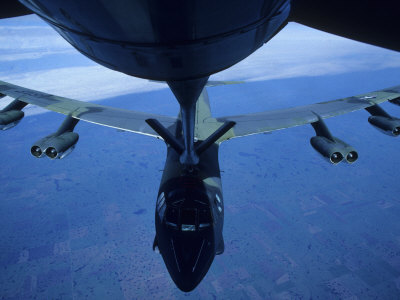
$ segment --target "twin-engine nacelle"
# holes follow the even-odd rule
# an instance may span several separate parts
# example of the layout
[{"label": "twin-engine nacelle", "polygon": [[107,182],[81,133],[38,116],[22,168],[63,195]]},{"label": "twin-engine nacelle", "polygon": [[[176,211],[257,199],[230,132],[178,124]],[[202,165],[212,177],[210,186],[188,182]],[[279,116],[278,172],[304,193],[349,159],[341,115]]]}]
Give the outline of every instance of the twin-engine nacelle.
[{"label": "twin-engine nacelle", "polygon": [[332,139],[322,136],[315,136],[311,138],[310,142],[314,149],[322,155],[326,159],[333,164],[337,164],[344,160],[348,163],[354,163],[358,158],[358,154],[356,150],[352,147],[346,143],[339,139],[335,137]]},{"label": "twin-engine nacelle", "polygon": [[400,119],[384,116],[370,116],[367,121],[377,129],[385,134],[396,137],[400,135]]},{"label": "twin-engine nacelle", "polygon": [[65,157],[72,152],[79,138],[79,135],[73,131],[74,127],[75,127],[79,120],[71,117],[67,116],[65,120],[60,127],[56,132],[48,136],[37,141],[31,148],[31,153],[34,157],[39,158],[43,157],[45,155],[51,159],[61,159]]},{"label": "twin-engine nacelle", "polygon": [[[374,105],[366,108],[366,110],[372,115],[368,118],[368,122],[377,129],[383,133],[392,137],[396,137],[400,135],[400,119],[394,117],[389,114],[378,105]],[[395,99],[390,101],[392,103],[400,106],[399,101],[400,99]]]},{"label": "twin-engine nacelle", "polygon": [[10,110],[12,111],[1,112],[0,115],[0,130],[6,130],[11,128],[17,125],[21,120],[24,116],[24,112],[19,110]]},{"label": "twin-engine nacelle", "polygon": [[321,117],[317,115],[318,121],[311,123],[317,135],[311,138],[310,142],[314,149],[322,155],[326,159],[333,164],[338,164],[344,160],[348,163],[354,163],[358,158],[358,153],[353,147],[332,135]]},{"label": "twin-engine nacelle", "polygon": [[[27,104],[23,102],[18,100],[15,100],[12,102],[2,110],[0,110],[0,130],[6,130],[11,128],[15,126],[21,121],[24,116],[24,112],[22,110]],[[0,94],[0,98],[4,97],[6,95]]]},{"label": "twin-engine nacelle", "polygon": [[79,138],[78,134],[74,132],[65,132],[57,136],[53,134],[38,141],[31,147],[31,154],[39,159],[45,155],[51,159],[61,159],[65,157],[72,152]]}]

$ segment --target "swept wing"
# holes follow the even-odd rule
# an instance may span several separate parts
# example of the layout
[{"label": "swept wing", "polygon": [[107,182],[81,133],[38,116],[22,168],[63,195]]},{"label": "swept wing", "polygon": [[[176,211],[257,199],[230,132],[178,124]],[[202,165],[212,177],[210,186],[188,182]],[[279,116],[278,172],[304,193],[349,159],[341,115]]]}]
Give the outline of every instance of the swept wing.
[{"label": "swept wing", "polygon": [[164,127],[169,128],[175,126],[177,118],[141,112],[116,108],[75,100],[57,96],[25,88],[2,81],[0,81],[0,93],[11,97],[23,102],[38,106],[49,110],[73,117],[73,118],[101,125],[106,126],[155,137],[160,137],[145,121],[147,119],[157,119]]},{"label": "swept wing", "polygon": [[390,101],[399,105],[400,95],[400,85],[390,88],[346,98],[330,101],[317,103],[309,105],[277,110],[266,111],[252,114],[248,114],[215,118],[208,118],[203,122],[215,125],[216,123],[221,124],[228,121],[232,121],[237,124],[218,141],[223,141],[232,138],[255,134],[268,132],[317,122],[319,118],[323,119],[333,117],[340,115],[367,108],[386,101]]}]

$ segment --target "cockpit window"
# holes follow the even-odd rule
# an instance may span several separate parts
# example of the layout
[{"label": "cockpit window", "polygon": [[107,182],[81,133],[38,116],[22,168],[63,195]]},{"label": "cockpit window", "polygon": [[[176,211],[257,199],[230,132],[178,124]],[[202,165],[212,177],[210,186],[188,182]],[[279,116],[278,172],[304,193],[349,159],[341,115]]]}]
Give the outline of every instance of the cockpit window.
[{"label": "cockpit window", "polygon": [[219,213],[223,212],[222,211],[222,206],[221,199],[217,193],[215,196],[215,203],[217,207]]},{"label": "cockpit window", "polygon": [[171,207],[167,207],[166,214],[166,224],[172,227],[177,229],[178,227],[178,223],[179,213],[178,209]]},{"label": "cockpit window", "polygon": [[196,223],[196,209],[182,209],[181,213],[182,231],[195,231]]},{"label": "cockpit window", "polygon": [[[184,188],[186,189],[175,189],[159,196],[157,203],[157,209],[159,212],[160,217],[165,226],[183,232],[194,232],[211,228],[213,223],[212,216],[212,207],[209,202],[209,196],[201,190],[192,190]],[[213,199],[222,207],[222,199]]]},{"label": "cockpit window", "polygon": [[199,211],[199,229],[203,229],[210,226],[211,222],[211,215],[209,210],[207,209],[202,209],[200,210]]}]

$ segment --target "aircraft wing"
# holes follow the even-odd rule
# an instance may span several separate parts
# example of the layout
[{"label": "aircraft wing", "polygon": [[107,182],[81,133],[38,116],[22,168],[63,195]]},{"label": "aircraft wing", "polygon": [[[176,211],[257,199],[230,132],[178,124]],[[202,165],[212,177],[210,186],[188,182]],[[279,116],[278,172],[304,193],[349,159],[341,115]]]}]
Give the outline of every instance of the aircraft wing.
[{"label": "aircraft wing", "polygon": [[225,122],[232,121],[237,124],[223,136],[219,141],[223,141],[232,138],[255,134],[268,132],[317,122],[319,118],[323,119],[333,117],[369,107],[386,101],[390,101],[399,105],[400,99],[400,86],[395,87],[389,88],[356,96],[330,101],[317,103],[309,105],[284,109],[268,111],[250,114],[222,117],[214,119],[210,118],[204,122],[221,124]]},{"label": "aircraft wing", "polygon": [[34,105],[81,120],[101,125],[155,137],[160,137],[145,121],[147,119],[157,119],[165,128],[170,128],[176,124],[177,118],[147,113],[116,108],[65,98],[25,88],[2,81],[0,81],[0,94],[6,95],[22,102]]}]

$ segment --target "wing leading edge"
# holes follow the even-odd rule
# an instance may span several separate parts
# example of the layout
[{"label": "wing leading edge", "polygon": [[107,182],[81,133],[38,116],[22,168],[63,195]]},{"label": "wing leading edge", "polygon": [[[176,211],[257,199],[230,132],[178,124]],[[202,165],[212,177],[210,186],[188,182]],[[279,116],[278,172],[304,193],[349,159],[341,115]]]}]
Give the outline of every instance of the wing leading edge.
[{"label": "wing leading edge", "polygon": [[221,117],[216,119],[210,118],[204,120],[204,123],[214,124],[216,123],[221,124],[228,121],[232,121],[237,124],[219,140],[221,142],[232,138],[273,131],[317,122],[320,118],[324,119],[340,115],[367,108],[388,101],[398,105],[400,104],[400,85],[394,87],[355,96],[331,101],[317,103],[309,105],[284,109],[268,111],[251,114]]},{"label": "wing leading edge", "polygon": [[147,119],[157,119],[165,128],[170,128],[176,125],[177,118],[147,113],[116,108],[65,98],[25,88],[2,81],[0,81],[0,93],[16,99],[22,102],[34,105],[81,120],[101,125],[115,128],[140,134],[156,137],[160,136],[144,121]]}]

